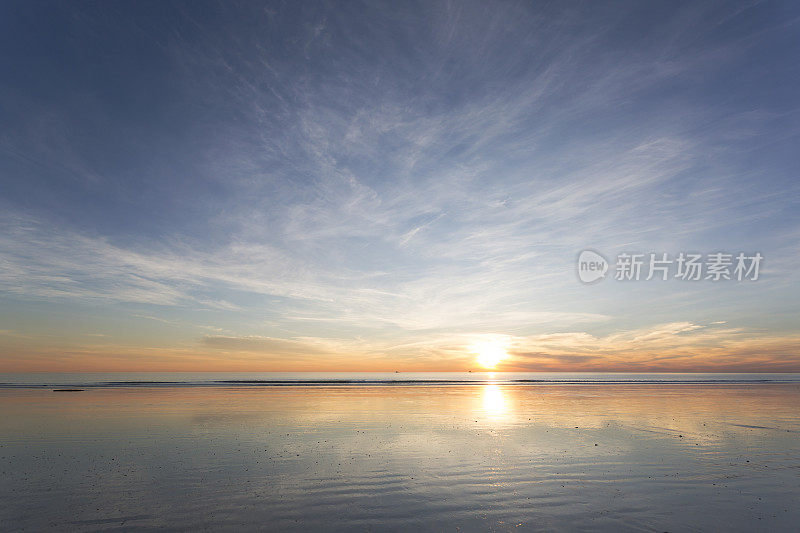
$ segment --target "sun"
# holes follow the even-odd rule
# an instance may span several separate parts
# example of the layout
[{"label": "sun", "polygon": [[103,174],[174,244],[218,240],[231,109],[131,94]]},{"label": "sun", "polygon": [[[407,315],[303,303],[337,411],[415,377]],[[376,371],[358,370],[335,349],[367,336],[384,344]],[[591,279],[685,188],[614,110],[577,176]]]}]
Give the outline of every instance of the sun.
[{"label": "sun", "polygon": [[498,363],[508,356],[504,343],[496,341],[489,341],[476,344],[472,346],[472,351],[477,354],[476,360],[477,364],[487,369],[492,369],[496,367]]}]

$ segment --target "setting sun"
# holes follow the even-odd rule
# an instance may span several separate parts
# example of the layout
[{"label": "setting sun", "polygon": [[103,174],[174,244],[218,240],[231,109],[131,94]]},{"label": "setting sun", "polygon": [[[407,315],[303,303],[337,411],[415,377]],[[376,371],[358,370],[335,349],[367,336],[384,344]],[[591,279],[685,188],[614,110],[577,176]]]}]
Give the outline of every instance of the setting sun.
[{"label": "setting sun", "polygon": [[491,341],[474,345],[472,349],[477,355],[476,361],[478,365],[488,369],[495,368],[499,362],[506,358],[508,355],[504,344],[497,341]]}]

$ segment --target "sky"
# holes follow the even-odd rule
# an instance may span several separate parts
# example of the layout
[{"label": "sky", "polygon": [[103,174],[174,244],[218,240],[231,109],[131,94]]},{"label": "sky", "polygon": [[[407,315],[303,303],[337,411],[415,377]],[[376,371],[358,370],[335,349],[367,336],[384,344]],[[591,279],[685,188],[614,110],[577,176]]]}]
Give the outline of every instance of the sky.
[{"label": "sky", "polygon": [[[794,2],[403,2],[97,2],[6,1],[0,4],[0,371],[458,371],[486,367],[514,371],[800,371],[800,5]],[[615,258],[621,253],[762,254],[758,280],[613,279]],[[585,285],[576,276],[576,258],[586,248],[598,252],[612,264],[607,278]]]}]

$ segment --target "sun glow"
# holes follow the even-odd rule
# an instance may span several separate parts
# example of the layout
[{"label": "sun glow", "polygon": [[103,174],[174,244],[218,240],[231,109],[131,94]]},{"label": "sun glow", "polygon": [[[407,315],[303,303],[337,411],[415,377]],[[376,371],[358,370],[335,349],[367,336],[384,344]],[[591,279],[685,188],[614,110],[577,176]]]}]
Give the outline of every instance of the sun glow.
[{"label": "sun glow", "polygon": [[506,347],[504,343],[497,341],[489,341],[474,345],[471,350],[477,354],[476,363],[486,369],[496,368],[497,364],[507,357]]}]

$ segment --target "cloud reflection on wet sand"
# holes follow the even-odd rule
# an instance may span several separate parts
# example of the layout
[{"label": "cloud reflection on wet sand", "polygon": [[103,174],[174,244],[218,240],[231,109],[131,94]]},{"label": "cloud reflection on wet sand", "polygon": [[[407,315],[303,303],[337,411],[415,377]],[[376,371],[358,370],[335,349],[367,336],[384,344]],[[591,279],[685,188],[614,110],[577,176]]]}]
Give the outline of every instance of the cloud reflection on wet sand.
[{"label": "cloud reflection on wet sand", "polygon": [[94,529],[99,526],[195,528],[286,528],[499,529],[599,528],[604,530],[715,528],[739,530],[768,527],[789,529],[800,517],[790,495],[798,491],[800,386],[796,384],[743,385],[555,384],[527,385],[490,384],[445,386],[197,387],[100,388],[64,396],[45,390],[0,390],[0,433],[3,437],[0,521],[5,527]]}]

